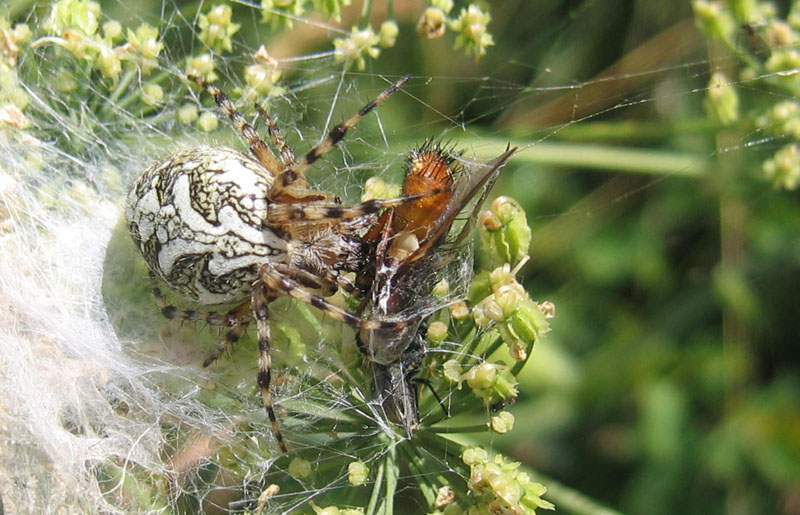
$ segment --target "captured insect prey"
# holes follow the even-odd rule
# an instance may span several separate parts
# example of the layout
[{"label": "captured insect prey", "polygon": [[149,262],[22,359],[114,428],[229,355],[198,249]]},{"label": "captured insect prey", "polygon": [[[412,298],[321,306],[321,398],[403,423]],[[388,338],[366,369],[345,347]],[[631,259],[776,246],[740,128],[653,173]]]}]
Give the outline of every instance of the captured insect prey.
[{"label": "captured insect prey", "polygon": [[[372,243],[370,265],[358,280],[358,284],[370,284],[358,313],[364,320],[382,323],[361,328],[357,338],[360,348],[372,363],[374,395],[390,419],[403,425],[409,437],[419,422],[416,393],[411,380],[421,365],[425,350],[426,319],[435,311],[446,305],[452,298],[437,299],[432,293],[434,285],[442,278],[454,280],[450,287],[452,296],[462,294],[472,275],[471,247],[467,242],[481,205],[497,178],[502,167],[516,149],[509,149],[489,162],[470,161],[441,144],[428,141],[409,155],[402,194],[409,195],[442,190],[438,193],[388,208],[365,236],[365,240]],[[451,231],[459,214],[466,216],[459,231]]]}]

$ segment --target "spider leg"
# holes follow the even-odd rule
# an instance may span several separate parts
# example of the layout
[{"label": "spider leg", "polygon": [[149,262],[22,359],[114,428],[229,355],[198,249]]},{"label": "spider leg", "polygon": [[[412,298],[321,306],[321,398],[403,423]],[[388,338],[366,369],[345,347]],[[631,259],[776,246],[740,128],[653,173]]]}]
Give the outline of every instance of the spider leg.
[{"label": "spider leg", "polygon": [[240,133],[243,140],[248,146],[251,152],[266,169],[273,175],[278,175],[280,171],[284,169],[284,166],[269,148],[261,139],[255,130],[238,111],[231,101],[220,89],[198,77],[191,77],[196,83],[205,89],[208,93],[214,97],[215,101],[222,112],[229,117],[236,130]]},{"label": "spider leg", "polygon": [[298,275],[298,270],[284,264],[264,264],[260,270],[260,278],[270,291],[285,295],[310,305],[319,309],[335,320],[345,323],[356,329],[390,331],[398,331],[409,325],[404,322],[399,321],[364,319],[353,313],[337,306],[321,297],[310,292],[299,284],[295,279]]},{"label": "spider leg", "polygon": [[287,144],[285,139],[280,129],[277,124],[262,107],[262,106],[256,103],[255,107],[258,112],[265,122],[271,139],[278,151],[280,160],[284,168],[290,167],[295,164],[296,160],[293,152]]},{"label": "spider leg", "polygon": [[151,286],[158,307],[165,318],[170,319],[177,319],[187,321],[202,321],[206,323],[210,326],[223,327],[235,327],[241,324],[245,324],[249,322],[249,301],[241,304],[224,313],[216,312],[212,311],[186,310],[168,304],[157,279],[152,270],[149,274]]},{"label": "spider leg", "polygon": [[275,436],[282,452],[287,453],[287,448],[278,424],[273,405],[273,397],[270,390],[271,372],[270,345],[270,330],[268,318],[268,297],[263,283],[259,281],[254,285],[252,292],[252,312],[256,322],[259,353],[259,367],[257,379],[264,405]]},{"label": "spider leg", "polygon": [[[215,362],[223,353],[237,343],[251,322],[251,318],[249,315],[246,319],[242,320],[239,324],[234,326],[225,334],[225,338],[203,363],[204,368],[209,366]],[[247,306],[249,311],[250,306],[250,302],[242,304]]]},{"label": "spider leg", "polygon": [[382,209],[396,207],[425,197],[434,196],[448,190],[449,189],[433,189],[426,192],[385,199],[374,199],[348,207],[343,207],[338,205],[330,206],[315,204],[280,204],[270,205],[267,217],[267,225],[279,225],[294,222],[316,222],[329,220],[335,222],[363,217],[377,212]]},{"label": "spider leg", "polygon": [[302,180],[304,172],[315,162],[327,154],[346,134],[350,129],[356,126],[363,117],[382,103],[403,86],[412,76],[406,75],[381,93],[374,99],[349,118],[332,129],[327,138],[320,143],[294,164],[277,175],[269,195],[270,199],[278,199],[286,189],[298,180]]}]

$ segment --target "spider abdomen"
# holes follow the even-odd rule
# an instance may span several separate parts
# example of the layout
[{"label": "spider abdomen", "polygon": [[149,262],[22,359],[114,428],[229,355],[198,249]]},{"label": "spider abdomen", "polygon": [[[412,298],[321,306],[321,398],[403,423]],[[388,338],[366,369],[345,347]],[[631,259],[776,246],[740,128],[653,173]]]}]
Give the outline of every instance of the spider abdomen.
[{"label": "spider abdomen", "polygon": [[224,148],[199,147],[177,153],[147,169],[137,181],[128,197],[126,215],[132,237],[145,259],[150,270],[160,277],[174,290],[200,304],[232,303],[248,298],[252,284],[256,280],[258,265],[268,260],[284,261],[287,249],[286,241],[266,225],[268,206],[267,193],[273,181],[272,176],[254,159],[240,152]]}]

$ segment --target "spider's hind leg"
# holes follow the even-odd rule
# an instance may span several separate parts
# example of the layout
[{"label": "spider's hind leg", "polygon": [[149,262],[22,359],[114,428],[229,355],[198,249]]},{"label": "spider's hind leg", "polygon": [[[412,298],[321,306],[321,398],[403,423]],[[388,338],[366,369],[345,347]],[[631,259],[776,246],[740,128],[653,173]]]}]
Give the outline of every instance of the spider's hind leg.
[{"label": "spider's hind leg", "polygon": [[239,305],[224,313],[213,311],[205,311],[189,309],[182,309],[168,303],[164,295],[158,280],[152,270],[149,274],[152,290],[158,307],[165,318],[196,322],[200,321],[204,322],[210,326],[219,327],[236,327],[236,326],[249,323],[249,301]]},{"label": "spider's hind leg", "polygon": [[224,313],[210,311],[184,310],[167,303],[157,279],[154,274],[150,271],[150,279],[153,292],[158,306],[163,316],[170,320],[175,319],[185,321],[203,321],[212,327],[229,327],[224,340],[203,363],[203,367],[207,367],[217,360],[221,355],[241,338],[252,319],[251,310],[251,304],[249,300],[238,305]]},{"label": "spider's hind leg", "polygon": [[254,286],[252,293],[252,312],[256,323],[259,354],[259,367],[257,379],[266,412],[271,424],[273,432],[278,442],[280,448],[284,453],[288,451],[278,424],[274,409],[272,393],[270,389],[271,377],[270,338],[270,330],[268,318],[268,303],[269,299],[264,284],[259,281]]}]

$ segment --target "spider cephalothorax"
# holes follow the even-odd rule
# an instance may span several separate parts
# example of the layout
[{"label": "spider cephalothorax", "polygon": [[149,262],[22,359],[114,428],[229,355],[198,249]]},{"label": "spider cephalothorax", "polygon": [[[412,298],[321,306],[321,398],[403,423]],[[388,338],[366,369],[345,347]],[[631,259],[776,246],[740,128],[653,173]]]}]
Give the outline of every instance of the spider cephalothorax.
[{"label": "spider cephalothorax", "polygon": [[[333,305],[318,295],[332,293],[337,287],[354,291],[342,273],[363,270],[370,248],[357,234],[380,209],[393,207],[441,192],[436,189],[392,199],[375,200],[344,208],[333,195],[311,189],[303,176],[306,169],[333,148],[359,120],[409,81],[408,75],[395,83],[351,117],[333,129],[327,138],[297,161],[276,126],[263,110],[258,109],[267,122],[277,157],[218,88],[196,78],[232,122],[250,149],[251,155],[227,148],[201,147],[176,153],[148,168],[135,183],[127,199],[126,216],[132,236],[151,272],[156,297],[165,317],[193,320],[202,319],[212,325],[229,327],[225,340],[203,365],[209,365],[240,338],[248,324],[255,320],[260,354],[258,381],[267,412],[281,449],[287,450],[273,411],[270,379],[268,303],[278,296],[289,296],[324,310],[326,314],[359,329],[397,328],[398,321],[366,320]],[[203,306],[234,302],[238,304],[225,314],[178,309],[167,304],[155,278],[161,279],[169,288]]]}]

